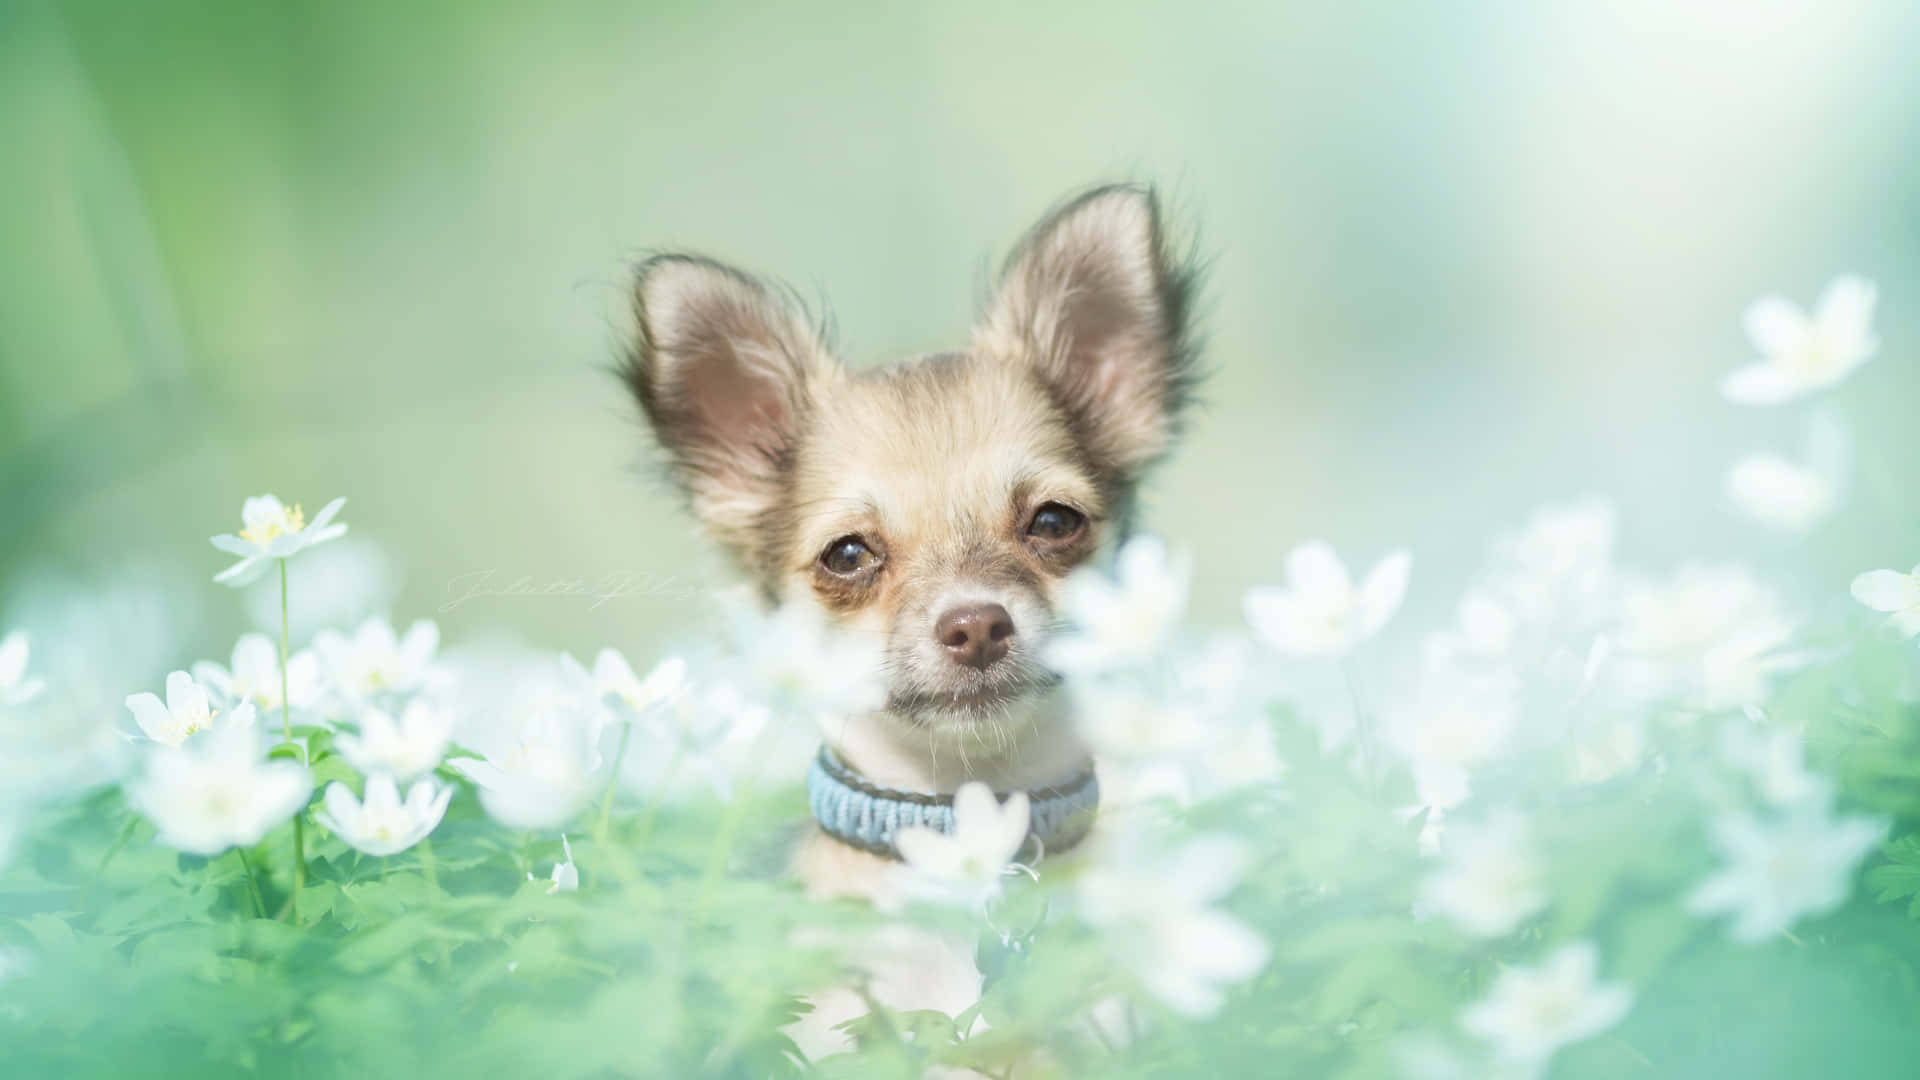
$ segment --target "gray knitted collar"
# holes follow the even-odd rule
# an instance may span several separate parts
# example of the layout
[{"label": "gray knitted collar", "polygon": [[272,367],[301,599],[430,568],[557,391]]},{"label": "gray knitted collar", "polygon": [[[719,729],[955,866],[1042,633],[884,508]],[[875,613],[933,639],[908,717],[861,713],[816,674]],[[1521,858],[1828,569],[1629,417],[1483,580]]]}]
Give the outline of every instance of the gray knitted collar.
[{"label": "gray knitted collar", "polygon": [[[872,784],[839,759],[830,748],[823,745],[809,772],[806,785],[813,816],[825,833],[855,848],[896,860],[901,858],[893,842],[898,830],[921,825],[949,835],[954,829],[953,796],[896,790]],[[1028,837],[1029,857],[1066,851],[1082,840],[1090,830],[1100,791],[1092,764],[1061,783],[1028,792],[1032,817]]]}]

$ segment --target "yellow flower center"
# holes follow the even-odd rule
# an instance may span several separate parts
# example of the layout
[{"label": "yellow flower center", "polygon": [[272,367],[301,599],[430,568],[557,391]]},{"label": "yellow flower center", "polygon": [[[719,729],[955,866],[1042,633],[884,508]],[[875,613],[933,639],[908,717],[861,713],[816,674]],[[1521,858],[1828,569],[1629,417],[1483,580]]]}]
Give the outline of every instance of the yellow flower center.
[{"label": "yellow flower center", "polygon": [[279,513],[250,523],[240,534],[240,538],[256,545],[264,546],[279,536],[300,532],[305,526],[304,515],[300,506],[296,505],[289,509],[283,507]]}]

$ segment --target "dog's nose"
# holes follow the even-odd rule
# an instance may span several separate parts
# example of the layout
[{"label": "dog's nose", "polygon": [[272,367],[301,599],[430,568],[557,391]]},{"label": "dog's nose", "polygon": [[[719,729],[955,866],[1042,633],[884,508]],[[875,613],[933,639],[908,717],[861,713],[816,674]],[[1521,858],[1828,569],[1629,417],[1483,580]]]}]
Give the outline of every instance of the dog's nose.
[{"label": "dog's nose", "polygon": [[956,662],[983,671],[1008,653],[1014,628],[1011,616],[1002,605],[995,603],[958,606],[945,612],[937,621],[934,631],[936,638]]}]

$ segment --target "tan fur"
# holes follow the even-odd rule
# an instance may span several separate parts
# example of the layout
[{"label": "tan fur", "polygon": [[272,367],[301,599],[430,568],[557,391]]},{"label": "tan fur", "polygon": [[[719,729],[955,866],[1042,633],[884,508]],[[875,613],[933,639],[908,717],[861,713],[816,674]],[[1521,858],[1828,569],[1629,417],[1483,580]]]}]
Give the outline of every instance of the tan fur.
[{"label": "tan fur", "polygon": [[[625,373],[697,514],[776,603],[818,606],[841,629],[881,645],[889,699],[886,709],[831,721],[824,734],[844,762],[876,784],[946,794],[973,780],[1005,793],[1053,784],[1084,766],[1087,755],[1043,658],[1066,576],[1123,533],[1139,473],[1169,447],[1191,374],[1187,326],[1189,269],[1169,254],[1153,193],[1134,186],[1088,192],[1043,220],[1017,245],[967,352],[937,354],[858,374],[840,367],[824,339],[784,294],[736,270],[693,256],[660,256],[641,267],[635,297],[639,332]],[[875,948],[868,969],[877,998],[896,1007],[960,1010],[979,992],[968,945],[908,935]],[[814,894],[888,902],[894,865],[815,832],[796,851],[792,870]],[[962,663],[934,630],[944,612],[997,604],[1011,617],[1005,656],[981,667]],[[830,1027],[858,997],[827,994],[795,1034],[814,1053],[845,1041]],[[1050,503],[1074,512],[1085,524],[1064,537],[1034,531],[1035,513]],[[826,555],[850,538],[864,551],[853,570]]]}]

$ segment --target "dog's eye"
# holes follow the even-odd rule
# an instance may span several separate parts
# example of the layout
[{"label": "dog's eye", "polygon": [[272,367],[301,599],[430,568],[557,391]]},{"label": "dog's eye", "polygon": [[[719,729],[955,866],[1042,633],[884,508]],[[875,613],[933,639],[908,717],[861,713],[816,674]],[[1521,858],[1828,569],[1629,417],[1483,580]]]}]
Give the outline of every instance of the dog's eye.
[{"label": "dog's eye", "polygon": [[839,575],[851,575],[877,565],[881,557],[860,537],[850,535],[833,540],[823,552],[819,561],[826,570]]},{"label": "dog's eye", "polygon": [[1074,509],[1058,503],[1049,502],[1042,505],[1035,512],[1027,527],[1027,535],[1043,541],[1058,542],[1072,539],[1084,529],[1086,522],[1084,515]]}]

